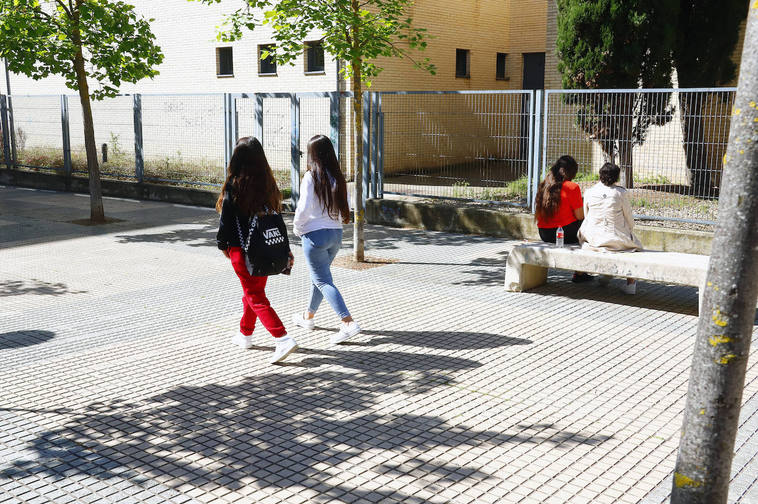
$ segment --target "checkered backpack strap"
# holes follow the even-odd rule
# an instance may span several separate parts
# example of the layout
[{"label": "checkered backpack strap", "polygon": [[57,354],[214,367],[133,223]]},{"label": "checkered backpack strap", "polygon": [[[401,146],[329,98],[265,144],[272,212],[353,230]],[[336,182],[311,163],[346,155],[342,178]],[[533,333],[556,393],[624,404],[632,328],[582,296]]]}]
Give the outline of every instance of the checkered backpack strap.
[{"label": "checkered backpack strap", "polygon": [[248,233],[247,240],[244,240],[239,219],[239,216],[236,216],[236,224],[241,247],[247,253],[249,249],[250,243],[251,238],[253,231],[257,225],[257,215],[254,215],[250,221],[250,225]]}]

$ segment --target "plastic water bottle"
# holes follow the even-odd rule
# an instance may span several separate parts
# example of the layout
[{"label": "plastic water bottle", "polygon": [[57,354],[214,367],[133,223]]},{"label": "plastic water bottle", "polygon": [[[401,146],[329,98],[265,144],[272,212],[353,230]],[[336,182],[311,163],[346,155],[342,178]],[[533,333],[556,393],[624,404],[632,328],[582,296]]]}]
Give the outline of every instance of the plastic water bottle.
[{"label": "plastic water bottle", "polygon": [[555,242],[557,247],[564,247],[564,231],[562,227],[558,227],[556,231],[556,240]]}]

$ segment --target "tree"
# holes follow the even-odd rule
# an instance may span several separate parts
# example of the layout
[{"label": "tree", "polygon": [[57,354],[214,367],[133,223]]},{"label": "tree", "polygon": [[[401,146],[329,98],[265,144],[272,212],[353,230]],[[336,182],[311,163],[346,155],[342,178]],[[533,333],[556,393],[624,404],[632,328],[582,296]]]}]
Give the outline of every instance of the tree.
[{"label": "tree", "polygon": [[[639,87],[671,87],[671,48],[675,37],[670,22],[676,17],[677,0],[601,0],[590,2],[583,0],[558,0],[557,38],[556,42],[564,89],[600,89],[604,88],[635,89]],[[616,94],[567,95],[567,100],[578,106],[577,124],[591,138],[597,140],[607,156],[614,158],[617,149],[622,170],[622,185],[633,188],[632,155],[632,144],[644,142],[645,133],[649,124],[664,124],[672,118],[671,110],[655,111],[646,94],[640,93],[632,97]]]},{"label": "tree", "polygon": [[[739,27],[746,15],[745,0],[680,0],[678,23],[673,54],[679,88],[712,87],[726,84],[734,79],[736,67],[731,57],[739,37]],[[701,93],[679,93],[679,103],[683,137],[687,164],[690,174],[691,187],[696,194],[708,195],[715,184],[711,176],[716,170],[709,166],[709,160],[720,159],[722,156],[708,156],[705,151],[708,141],[705,135],[706,129],[702,115],[705,100]]]},{"label": "tree", "polygon": [[[429,37],[425,29],[413,27],[412,19],[405,15],[413,0],[243,0],[244,6],[230,15],[219,36],[224,41],[239,40],[245,28],[251,30],[265,23],[274,30],[274,39],[277,43],[275,50],[261,56],[274,58],[280,64],[291,63],[301,56],[307,35],[314,30],[320,33],[324,51],[340,61],[349,62],[341,70],[345,79],[352,79],[354,126],[354,164],[355,169],[354,192],[355,209],[354,230],[354,260],[364,261],[364,207],[362,197],[362,179],[359,170],[363,154],[362,143],[362,84],[371,84],[371,79],[382,71],[374,61],[380,57],[409,57],[412,50],[425,48]],[[428,59],[413,62],[418,67],[434,73],[435,69]],[[190,0],[210,4],[218,3],[222,0]]]},{"label": "tree", "polygon": [[750,0],[751,5],[742,57],[739,83],[732,115],[723,186],[720,194],[718,222],[716,226],[698,325],[678,457],[675,469],[671,503],[676,504],[718,504],[727,502],[732,460],[758,295],[758,106],[758,2]]},{"label": "tree", "polygon": [[[145,77],[152,77],[158,73],[153,67],[161,63],[163,56],[156,45],[147,20],[138,17],[131,6],[119,0],[0,0],[0,57],[7,58],[10,70],[38,80],[54,74],[65,77],[67,87],[78,91],[82,108],[91,205],[90,219],[94,222],[105,221],[90,99],[100,99],[115,96],[122,82],[136,82]],[[90,90],[88,79],[96,81],[99,87]]]}]

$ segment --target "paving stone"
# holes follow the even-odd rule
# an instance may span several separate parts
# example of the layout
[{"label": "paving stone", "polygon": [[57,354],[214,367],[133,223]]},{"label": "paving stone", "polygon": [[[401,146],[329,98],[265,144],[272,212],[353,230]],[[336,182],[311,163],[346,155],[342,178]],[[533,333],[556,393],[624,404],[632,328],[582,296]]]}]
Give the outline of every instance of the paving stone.
[{"label": "paving stone", "polygon": [[[105,199],[106,212],[124,222],[88,228],[66,223],[88,213],[88,198],[64,193],[45,193],[0,187],[0,213],[14,228],[0,227],[0,383],[5,411],[0,411],[0,497],[11,495],[10,502],[42,498],[62,504],[90,498],[123,503],[367,502],[460,503],[666,502],[670,490],[697,317],[697,291],[691,288],[642,283],[636,297],[591,284],[571,284],[570,272],[550,271],[549,284],[527,293],[506,293],[502,287],[506,253],[518,242],[503,239],[367,226],[367,252],[397,262],[362,272],[334,266],[335,281],[364,332],[350,344],[333,347],[327,341],[339,321],[325,302],[318,312],[314,332],[290,326],[289,316],[307,305],[309,282],[299,239],[292,237],[296,265],[290,277],[270,277],[266,293],[301,348],[279,367],[267,364],[273,338],[256,326],[254,347],[246,352],[227,343],[238,328],[241,292],[234,271],[215,248],[216,212],[161,203]],[[750,355],[729,502],[758,502],[758,368]],[[351,231],[346,227],[342,255],[350,254]]]}]

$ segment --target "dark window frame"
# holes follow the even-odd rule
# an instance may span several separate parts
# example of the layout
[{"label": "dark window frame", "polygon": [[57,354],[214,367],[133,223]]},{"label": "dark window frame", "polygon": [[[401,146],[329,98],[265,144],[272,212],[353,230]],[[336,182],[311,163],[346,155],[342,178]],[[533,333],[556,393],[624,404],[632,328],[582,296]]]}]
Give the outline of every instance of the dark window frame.
[{"label": "dark window frame", "polygon": [[276,61],[269,58],[263,59],[261,57],[261,53],[266,50],[275,49],[277,44],[271,43],[258,45],[258,75],[269,76],[273,76],[277,75],[278,70]]},{"label": "dark window frame", "polygon": [[[233,50],[233,46],[216,47],[216,77],[234,77]],[[223,72],[227,68],[223,68],[228,64],[228,72]],[[229,61],[225,61],[227,57]],[[226,56],[227,52],[229,56]]]},{"label": "dark window frame", "polygon": [[507,73],[507,53],[502,53],[498,52],[496,55],[496,80],[507,80],[506,71]]},{"label": "dark window frame", "polygon": [[471,70],[470,66],[471,56],[471,51],[468,49],[464,49],[456,48],[456,55],[455,78],[470,78]]},{"label": "dark window frame", "polygon": [[[325,55],[322,41],[311,41],[309,42],[305,42],[305,74],[325,74]],[[320,48],[320,68],[314,66],[312,59],[315,55],[314,54],[316,48]]]}]

